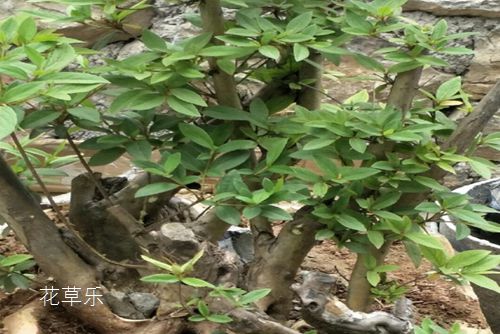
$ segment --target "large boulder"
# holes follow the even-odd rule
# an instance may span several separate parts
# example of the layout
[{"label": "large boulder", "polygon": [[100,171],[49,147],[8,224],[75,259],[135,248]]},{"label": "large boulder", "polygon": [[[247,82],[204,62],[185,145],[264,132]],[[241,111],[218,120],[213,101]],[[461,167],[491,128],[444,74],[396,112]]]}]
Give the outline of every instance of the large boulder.
[{"label": "large boulder", "polygon": [[404,7],[407,10],[429,12],[436,15],[451,16],[455,15],[464,16],[479,16],[491,18],[500,18],[500,2],[497,0],[409,0]]},{"label": "large boulder", "polygon": [[500,28],[495,31],[492,31],[489,35],[476,38],[475,45],[475,54],[468,71],[464,78],[464,89],[471,94],[475,99],[479,99],[486,94],[489,90],[500,78]]}]

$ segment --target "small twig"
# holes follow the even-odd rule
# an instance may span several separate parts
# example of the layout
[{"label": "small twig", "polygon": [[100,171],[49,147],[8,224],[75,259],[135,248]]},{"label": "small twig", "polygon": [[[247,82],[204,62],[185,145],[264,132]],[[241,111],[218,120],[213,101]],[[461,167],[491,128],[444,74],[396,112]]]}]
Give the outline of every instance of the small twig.
[{"label": "small twig", "polygon": [[302,83],[300,83],[300,85],[316,91],[325,96],[329,98],[335,102],[341,104],[343,103],[339,101],[339,100],[327,93],[323,91],[322,90],[310,85]]},{"label": "small twig", "polygon": [[235,84],[239,85],[240,84],[253,74],[255,70],[256,70],[263,66],[267,63],[267,59],[263,59],[260,63],[256,62],[257,66],[254,65],[249,67],[249,72],[241,79]]},{"label": "small twig", "polygon": [[69,144],[77,156],[80,162],[85,169],[89,175],[90,178],[95,185],[98,190],[106,201],[111,205],[115,205],[111,199],[102,185],[99,181],[95,178],[94,173],[83,156],[83,155],[71,137],[67,130],[65,130],[65,134]]},{"label": "small twig", "polygon": [[129,268],[146,268],[142,265],[136,265],[126,264],[111,260],[99,252],[84,240],[73,228],[63,214],[59,207],[55,202],[53,198],[47,188],[45,184],[37,172],[27,155],[26,152],[20,143],[14,132],[11,137],[18,150],[25,161],[26,165],[41,188],[44,194],[47,198],[51,206],[56,213],[57,216],[61,223],[62,223],[81,241],[95,254],[104,261],[118,266]]},{"label": "small twig", "polygon": [[58,205],[55,202],[52,196],[34,166],[29,159],[27,155],[25,150],[19,141],[15,133],[11,133],[11,137],[14,143],[21,155],[32,175],[35,179],[41,188],[44,194],[47,198],[52,208],[56,214],[60,222],[68,226],[68,221],[64,216]]}]

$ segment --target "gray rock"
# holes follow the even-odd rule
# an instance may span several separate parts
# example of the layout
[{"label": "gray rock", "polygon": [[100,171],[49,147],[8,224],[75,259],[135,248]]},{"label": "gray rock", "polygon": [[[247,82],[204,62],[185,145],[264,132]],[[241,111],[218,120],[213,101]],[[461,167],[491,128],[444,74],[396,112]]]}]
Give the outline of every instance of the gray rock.
[{"label": "gray rock", "polygon": [[163,244],[166,249],[176,249],[176,253],[180,256],[182,261],[186,261],[190,259],[198,252],[200,248],[200,244],[196,238],[194,232],[185,225],[181,223],[167,223],[162,225],[160,230],[161,238]]},{"label": "gray rock", "polygon": [[106,301],[113,313],[124,318],[131,319],[145,319],[145,316],[134,307],[130,300],[125,293],[116,290],[112,290],[107,295],[106,293],[104,297]]},{"label": "gray rock", "polygon": [[151,318],[159,307],[160,301],[157,297],[150,293],[134,292],[128,295],[129,298],[132,304],[134,305],[135,309],[142,313],[146,318]]},{"label": "gray rock", "polygon": [[231,226],[227,231],[224,236],[223,240],[219,241],[219,246],[223,249],[236,254],[244,264],[251,262],[254,257],[253,237],[249,228],[242,228],[235,226]]},{"label": "gray rock", "polygon": [[442,15],[451,16],[455,15],[472,16],[480,16],[492,18],[500,18],[500,2],[497,0],[409,0],[404,7],[407,10],[412,10],[428,12],[438,15]]}]

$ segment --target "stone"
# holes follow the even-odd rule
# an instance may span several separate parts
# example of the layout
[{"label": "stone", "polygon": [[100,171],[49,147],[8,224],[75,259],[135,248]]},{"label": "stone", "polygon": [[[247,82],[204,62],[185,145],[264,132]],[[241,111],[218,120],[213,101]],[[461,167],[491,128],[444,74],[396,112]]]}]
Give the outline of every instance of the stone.
[{"label": "stone", "polygon": [[409,0],[404,7],[405,10],[429,12],[436,15],[451,16],[457,15],[464,16],[478,16],[492,18],[500,18],[500,2],[497,0]]},{"label": "stone", "polygon": [[4,333],[15,334],[43,334],[42,329],[40,326],[39,321],[45,314],[46,310],[40,301],[35,300],[18,310],[6,317],[2,320],[3,324],[3,328],[6,332]]},{"label": "stone", "polygon": [[115,290],[111,290],[109,294],[105,294],[104,299],[105,297],[106,302],[112,311],[115,314],[124,318],[131,319],[145,319],[145,316],[134,307],[130,300],[125,293]]},{"label": "stone", "polygon": [[218,242],[220,248],[236,256],[243,264],[247,264],[253,260],[254,256],[253,237],[250,228],[243,228],[235,226],[231,226],[225,233],[223,239]]},{"label": "stone", "polygon": [[475,54],[468,71],[464,78],[464,89],[475,99],[479,99],[488,93],[488,92],[500,77],[500,28],[495,31],[492,31],[490,34],[476,38],[475,45]]},{"label": "stone", "polygon": [[200,244],[196,238],[195,233],[184,224],[180,223],[166,223],[161,226],[160,231],[162,243],[165,249],[175,249],[180,258],[179,261],[184,262],[190,259],[198,252],[200,248]]},{"label": "stone", "polygon": [[160,300],[154,295],[150,293],[135,292],[128,294],[128,296],[135,309],[142,313],[146,318],[151,318],[154,314],[158,308],[160,304]]}]

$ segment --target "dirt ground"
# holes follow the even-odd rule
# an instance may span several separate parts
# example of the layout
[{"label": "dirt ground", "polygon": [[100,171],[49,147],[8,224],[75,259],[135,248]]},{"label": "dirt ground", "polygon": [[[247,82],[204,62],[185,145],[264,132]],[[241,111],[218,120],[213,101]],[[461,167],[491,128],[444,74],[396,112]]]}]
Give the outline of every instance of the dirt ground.
[{"label": "dirt ground", "polygon": [[[477,301],[471,299],[460,292],[460,288],[450,283],[441,280],[415,279],[431,269],[429,263],[424,263],[417,270],[406,255],[401,245],[396,245],[388,257],[388,264],[398,264],[402,270],[389,274],[388,279],[393,279],[401,283],[406,282],[409,290],[406,296],[413,301],[415,308],[415,322],[419,323],[424,317],[430,317],[438,324],[447,327],[456,321],[468,323],[478,328],[486,328],[486,323],[482,314],[479,310],[479,305]],[[341,277],[348,277],[354,263],[355,257],[346,249],[339,250],[332,242],[322,242],[313,248],[303,264],[303,269],[321,271]],[[63,307],[51,307],[42,322],[43,334],[93,334],[92,329],[88,328],[64,311]],[[13,294],[6,294],[0,291],[0,320],[41,296],[40,292],[35,289],[31,290],[20,290]],[[7,255],[14,253],[26,252],[25,248],[16,241],[14,237],[11,235],[7,237],[0,237],[0,253]],[[375,304],[375,308],[390,311],[392,305],[385,305],[380,302]],[[345,297],[346,289],[342,286],[336,291],[340,298]],[[8,334],[1,325],[0,326],[0,334]]]},{"label": "dirt ground", "polygon": [[[432,280],[423,278],[424,273],[431,270],[430,264],[424,261],[419,268],[415,268],[405,251],[403,245],[395,245],[387,258],[387,264],[394,264],[400,266],[400,270],[388,274],[388,280],[396,280],[399,284],[408,283],[406,286],[409,290],[406,295],[412,302],[414,306],[414,317],[417,324],[425,317],[431,317],[437,324],[447,327],[455,322],[465,322],[478,328],[487,328],[486,322],[480,310],[478,301],[464,295],[462,288],[440,279]],[[324,242],[312,248],[303,265],[303,269],[320,271],[343,277],[349,277],[351,271],[355,261],[355,255],[346,249],[339,250],[335,245],[329,242]],[[375,303],[374,308],[390,311],[392,306],[379,303]],[[343,298],[342,294],[338,297]]]}]

